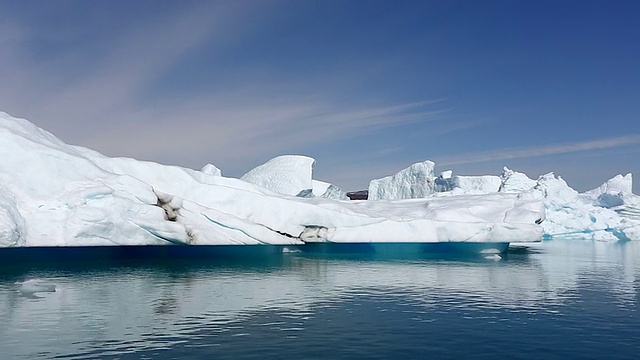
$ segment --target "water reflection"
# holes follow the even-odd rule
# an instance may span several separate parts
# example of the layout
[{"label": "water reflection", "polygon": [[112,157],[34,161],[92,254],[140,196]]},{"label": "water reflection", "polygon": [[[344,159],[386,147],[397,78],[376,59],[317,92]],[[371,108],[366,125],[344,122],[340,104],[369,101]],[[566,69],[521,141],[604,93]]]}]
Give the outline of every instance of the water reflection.
[{"label": "water reflection", "polygon": [[[279,313],[278,321],[263,323],[266,329],[279,331],[294,339],[304,328],[303,323],[325,309],[337,308],[345,300],[376,299],[373,309],[381,313],[388,310],[384,302],[400,300],[424,310],[412,310],[411,317],[421,322],[434,321],[428,311],[460,311],[465,317],[494,316],[491,309],[534,314],[542,313],[556,314],[564,303],[580,300],[581,292],[595,286],[605,290],[618,307],[635,310],[638,303],[640,271],[640,246],[634,242],[609,244],[605,243],[553,241],[526,248],[515,248],[501,261],[495,262],[482,259],[374,260],[351,258],[322,258],[288,254],[274,262],[216,264],[202,263],[126,264],[69,268],[23,269],[3,273],[0,282],[0,347],[11,357],[47,357],[70,354],[85,358],[93,354],[118,354],[181,344],[201,336],[197,329],[207,328],[209,332],[229,333],[240,337],[248,335],[242,329],[242,321],[258,313]],[[30,298],[22,295],[15,282],[38,277],[56,286],[57,291]]]}]

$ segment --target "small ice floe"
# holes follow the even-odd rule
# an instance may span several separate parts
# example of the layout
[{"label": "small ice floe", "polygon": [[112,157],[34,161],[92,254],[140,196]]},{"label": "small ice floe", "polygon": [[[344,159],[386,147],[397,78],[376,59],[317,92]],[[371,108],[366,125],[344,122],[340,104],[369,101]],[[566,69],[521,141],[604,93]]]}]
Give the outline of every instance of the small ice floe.
[{"label": "small ice floe", "polygon": [[284,252],[282,253],[299,253],[302,252],[298,249],[291,247],[284,247],[282,251]]},{"label": "small ice floe", "polygon": [[39,279],[30,279],[23,282],[16,282],[15,285],[20,285],[19,292],[25,295],[32,295],[37,293],[48,292],[56,292],[56,285],[45,280]]},{"label": "small ice floe", "polygon": [[494,254],[485,256],[483,257],[488,260],[500,261],[503,258],[499,255],[497,254]]}]

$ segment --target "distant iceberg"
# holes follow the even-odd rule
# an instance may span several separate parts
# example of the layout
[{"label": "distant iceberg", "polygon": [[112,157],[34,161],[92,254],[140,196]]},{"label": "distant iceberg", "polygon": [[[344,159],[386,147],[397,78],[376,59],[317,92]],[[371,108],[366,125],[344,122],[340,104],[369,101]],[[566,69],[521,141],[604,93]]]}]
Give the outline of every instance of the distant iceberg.
[{"label": "distant iceberg", "polygon": [[528,193],[497,192],[484,194],[464,193],[448,196],[433,196],[428,177],[431,173],[426,164],[415,172],[419,181],[426,181],[419,190],[408,192],[414,196],[427,196],[411,200],[349,201],[341,190],[333,185],[312,179],[313,158],[299,156],[279,157],[247,173],[242,179],[224,177],[218,168],[209,164],[200,171],[125,158],[109,158],[89,149],[65,144],[53,135],[29,122],[0,112],[0,246],[69,246],[167,244],[287,244],[300,245],[310,242],[357,243],[380,242],[473,242],[502,243],[541,241],[544,229],[539,224],[545,217],[543,200]]},{"label": "distant iceberg", "polygon": [[[557,238],[599,240],[600,241],[640,239],[640,197],[632,193],[632,174],[617,175],[599,187],[581,194],[569,187],[563,179],[551,173],[540,176],[536,181],[523,174],[505,167],[500,176],[456,176],[450,171],[444,172],[437,177],[433,176],[433,162],[423,162],[414,164],[392,176],[377,180],[372,180],[369,187],[369,193],[373,192],[376,199],[394,199],[431,198],[466,195],[513,194],[539,200],[544,207],[545,220],[540,222],[544,232],[543,237],[547,239]],[[514,216],[515,212],[510,212],[511,216],[504,221],[511,221],[519,216]],[[414,196],[419,192],[421,196]]]}]

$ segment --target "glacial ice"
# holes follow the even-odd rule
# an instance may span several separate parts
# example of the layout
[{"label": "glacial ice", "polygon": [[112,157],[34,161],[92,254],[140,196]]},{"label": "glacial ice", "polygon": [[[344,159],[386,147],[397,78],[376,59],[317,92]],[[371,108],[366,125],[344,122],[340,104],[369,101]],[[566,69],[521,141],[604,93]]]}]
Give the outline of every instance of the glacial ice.
[{"label": "glacial ice", "polygon": [[[603,241],[640,239],[640,197],[632,193],[632,174],[617,175],[597,188],[580,194],[569,186],[562,178],[550,173],[540,176],[536,181],[523,174],[505,167],[500,176],[458,176],[446,171],[437,177],[432,177],[436,191],[424,196],[431,197],[449,197],[474,194],[517,194],[522,197],[539,200],[544,209],[543,211],[526,209],[535,213],[545,214],[540,218],[544,233],[544,238],[586,239]],[[414,197],[409,191],[399,192],[397,188],[402,188],[402,184],[431,183],[423,180],[426,174],[417,174],[414,170],[417,164],[399,172],[393,176],[371,182],[370,188],[374,187],[378,198],[397,199],[410,199]],[[519,213],[523,208],[515,208],[505,213],[504,221],[509,222],[526,215]],[[431,176],[430,169],[425,173]]]},{"label": "glacial ice", "polygon": [[280,194],[295,196],[305,192],[311,192],[313,188],[312,177],[312,171],[315,160],[307,156],[283,155],[272,159],[265,163],[251,170],[242,176],[240,180],[253,184]]},{"label": "glacial ice", "polygon": [[435,164],[431,161],[423,161],[425,162],[416,163],[394,175],[379,179],[372,180],[369,185],[368,192],[369,200],[391,200],[421,198],[425,198],[435,192],[434,175],[434,170]]},{"label": "glacial ice", "polygon": [[373,181],[369,188],[371,201],[349,201],[336,185],[312,179],[314,159],[298,155],[279,156],[248,172],[240,179],[225,177],[217,167],[208,163],[201,171],[126,158],[110,158],[92,150],[66,144],[48,132],[23,119],[16,119],[0,111],[0,246],[60,246],[158,244],[303,244],[307,242],[528,242],[569,233],[599,240],[637,238],[639,220],[633,216],[640,202],[630,191],[631,175],[612,180],[602,188],[579,195],[550,173],[535,181],[506,168],[502,176],[454,176],[451,171],[434,177],[434,162],[427,161],[416,164],[393,176]]},{"label": "glacial ice", "polygon": [[222,174],[221,170],[214,165],[209,163],[202,167],[202,168],[200,171],[205,174],[213,176],[222,176]]}]

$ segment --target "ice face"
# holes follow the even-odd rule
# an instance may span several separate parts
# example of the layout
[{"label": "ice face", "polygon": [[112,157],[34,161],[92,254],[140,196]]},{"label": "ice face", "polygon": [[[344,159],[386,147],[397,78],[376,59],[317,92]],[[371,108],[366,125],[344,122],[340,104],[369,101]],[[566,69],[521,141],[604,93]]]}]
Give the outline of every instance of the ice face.
[{"label": "ice face", "polygon": [[423,161],[425,162],[416,163],[392,176],[390,176],[380,179],[376,179],[371,181],[368,188],[369,200],[392,200],[422,198],[427,197],[435,192],[434,175],[434,168],[435,164],[431,161]]},{"label": "ice face", "polygon": [[315,197],[319,197],[331,199],[342,200],[348,200],[346,193],[336,186],[332,184],[325,182],[317,180],[312,180],[313,187],[312,192]]},{"label": "ice face", "polygon": [[11,194],[0,186],[0,246],[16,246],[23,245],[27,235],[23,232],[27,229],[24,221]]},{"label": "ice face", "polygon": [[452,190],[452,194],[484,194],[497,192],[502,184],[502,180],[500,177],[492,175],[482,175],[480,176],[456,176],[453,178],[455,181],[455,186]]}]

